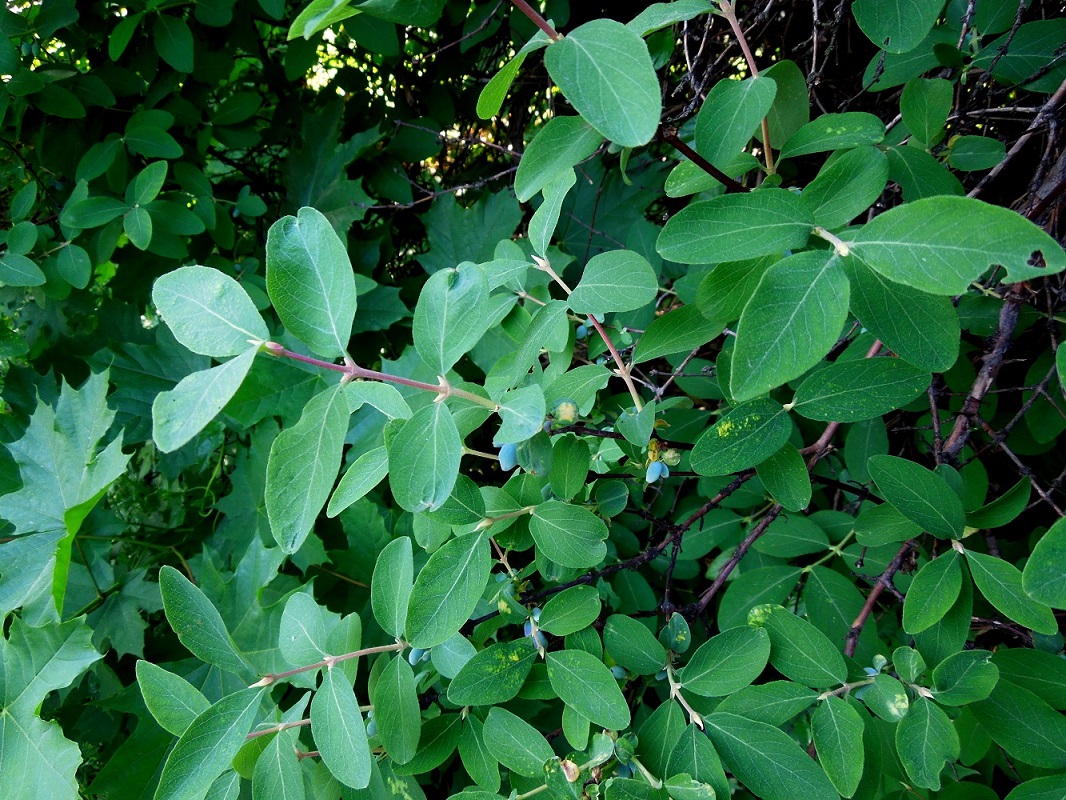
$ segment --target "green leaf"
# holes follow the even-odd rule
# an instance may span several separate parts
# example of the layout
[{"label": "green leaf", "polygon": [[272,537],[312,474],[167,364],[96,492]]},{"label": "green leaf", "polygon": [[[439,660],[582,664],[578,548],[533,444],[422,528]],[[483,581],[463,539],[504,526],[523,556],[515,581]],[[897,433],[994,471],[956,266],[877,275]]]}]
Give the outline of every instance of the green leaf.
[{"label": "green leaf", "polygon": [[822,689],[844,683],[847,678],[847,668],[840,650],[827,636],[811,624],[779,605],[764,605],[755,607],[749,614],[749,625],[766,629],[771,646],[769,658],[770,662],[780,673],[797,682],[816,689]]},{"label": "green leaf", "polygon": [[639,339],[633,353],[632,363],[636,364],[665,356],[682,353],[687,353],[708,343],[722,333],[724,325],[711,321],[701,313],[700,309],[693,305],[686,305],[654,319]]},{"label": "green leaf", "polygon": [[936,704],[923,697],[917,697],[911,705],[909,713],[898,723],[895,736],[896,747],[907,774],[915,785],[924,788],[939,790],[941,785],[940,773],[946,762],[951,762],[958,758],[960,750],[960,740],[952,722]]},{"label": "green leaf", "polygon": [[783,259],[768,269],[745,307],[738,324],[730,374],[730,389],[738,403],[753,399],[802,374],[822,360],[838,339],[847,316],[849,289],[848,282],[835,255],[825,251],[809,251]]},{"label": "green leaf", "polygon": [[340,467],[342,451],[349,418],[349,406],[340,383],[322,391],[308,402],[297,424],[281,432],[272,444],[266,472],[266,510],[273,536],[287,554],[295,553],[303,544],[328,498]]},{"label": "green leaf", "polygon": [[684,730],[670,754],[665,774],[671,775],[686,774],[692,775],[695,779],[712,785],[717,795],[723,799],[730,796],[730,786],[717,753],[705,733],[693,723]]},{"label": "green leaf", "polygon": [[784,446],[757,466],[757,474],[774,500],[788,510],[797,512],[803,510],[811,503],[812,487],[806,464],[795,446],[787,442]]},{"label": "green leaf", "polygon": [[546,123],[524,150],[515,177],[514,191],[521,202],[527,202],[547,186],[567,174],[570,169],[592,155],[602,143],[603,136],[581,117],[554,117]]},{"label": "green leaf", "polygon": [[466,262],[453,269],[443,269],[433,274],[422,288],[414,314],[413,331],[415,347],[425,364],[437,374],[443,375],[480,340],[484,332],[484,325],[480,324],[488,315],[488,285],[484,273],[473,263]]},{"label": "green leaf", "polygon": [[181,447],[202,431],[234,396],[250,370],[258,348],[253,346],[243,353],[215,367],[187,375],[171,390],[158,393],[152,405],[153,439],[162,452],[172,452]]},{"label": "green leaf", "polygon": [[771,78],[753,77],[742,81],[720,80],[714,85],[700,109],[697,119],[695,133],[695,149],[714,166],[725,169],[757,131],[772,105],[778,86]]},{"label": "green leaf", "polygon": [[950,609],[958,597],[962,586],[963,574],[960,556],[956,550],[950,549],[921,568],[912,581],[905,598],[903,613],[903,627],[908,633],[915,634],[930,627],[941,619]]},{"label": "green leaf", "polygon": [[896,723],[908,713],[910,706],[910,701],[907,693],[902,683],[890,675],[881,672],[873,677],[872,684],[860,690],[860,696],[864,704],[875,714],[883,720],[890,723]]},{"label": "green leaf", "polygon": [[1066,794],[1066,775],[1051,775],[1026,781],[1018,785],[1006,796],[1005,800],[1053,800]]},{"label": "green leaf", "polygon": [[1001,747],[1014,759],[1035,766],[1061,770],[1066,767],[1066,716],[1054,710],[1032,692],[1005,680],[1000,680],[987,699],[967,706],[996,744]]},{"label": "green leaf", "polygon": [[418,410],[387,444],[389,457],[389,484],[397,503],[405,510],[416,512],[437,510],[446,502],[456,482],[462,451],[462,442],[450,409],[443,403],[436,402]]},{"label": "green leaf", "polygon": [[942,477],[914,462],[898,457],[886,455],[877,455],[869,459],[868,468],[882,496],[906,517],[930,533],[940,538],[956,538],[962,535],[965,524],[964,512],[961,502]]},{"label": "green leaf", "polygon": [[727,697],[722,701],[717,710],[739,715],[757,721],[776,726],[783,724],[811,706],[819,696],[812,690],[789,681],[773,681],[765,684],[749,686]]},{"label": "green leaf", "polygon": [[771,646],[766,630],[741,626],[721,632],[697,648],[679,676],[682,686],[693,693],[708,697],[722,697],[730,695],[751,684],[764,670],[769,658]]},{"label": "green leaf", "polygon": [[[88,254],[82,247],[68,243],[56,256],[59,275],[74,287],[80,289],[86,288],[93,274],[93,266]],[[4,279],[0,275],[0,280]]]},{"label": "green leaf", "polygon": [[396,774],[411,775],[430,772],[440,766],[456,749],[461,733],[460,718],[458,714],[444,714],[429,720],[423,725],[415,757],[405,765],[392,765]]},{"label": "green leaf", "polygon": [[942,78],[927,79],[918,77],[911,80],[905,85],[900,100],[900,106],[903,122],[914,136],[921,142],[927,144],[932,143],[944,128],[953,103],[953,84]]},{"label": "green leaf", "polygon": [[563,651],[548,653],[546,657],[548,676],[552,687],[562,701],[595,724],[610,730],[622,730],[630,724],[630,711],[613,675],[600,659],[582,650],[567,649]]},{"label": "green leaf", "polygon": [[269,338],[269,331],[249,295],[237,281],[217,270],[201,266],[188,266],[179,268],[160,277],[153,286],[152,300],[167,325],[181,344],[194,352],[216,358],[241,354]]},{"label": "green leaf", "polygon": [[1030,478],[1024,476],[1021,480],[995,500],[974,511],[968,512],[966,516],[966,522],[968,527],[989,529],[1003,526],[1017,518],[1025,509],[1028,504],[1031,495],[1032,483]]},{"label": "green leaf", "polygon": [[538,624],[541,629],[557,636],[564,636],[587,627],[598,618],[601,606],[599,592],[592,586],[574,586],[554,596],[544,605]]},{"label": "green leaf", "polygon": [[199,715],[180,737],[166,760],[155,794],[156,800],[193,800],[205,797],[214,781],[227,769],[245,742],[245,737],[253,725],[266,690],[262,688],[249,688],[226,696]]},{"label": "green leaf", "polygon": [[665,649],[646,626],[637,620],[621,614],[616,614],[609,617],[603,629],[604,648],[616,663],[632,673],[643,675],[652,675],[665,667],[667,660]]},{"label": "green leaf", "polygon": [[498,412],[502,420],[502,424],[493,438],[493,445],[499,447],[505,444],[514,444],[528,440],[541,430],[547,412],[543,391],[540,386],[532,385],[506,392],[500,399]]},{"label": "green leaf", "polygon": [[405,658],[400,654],[391,659],[372,685],[371,700],[374,706],[374,716],[378,729],[378,738],[392,760],[398,764],[405,764],[411,761],[417,753],[421,730],[421,713],[413,670]]},{"label": "green leaf", "polygon": [[303,666],[321,661],[332,654],[329,644],[330,635],[339,628],[339,618],[317,603],[310,595],[298,591],[289,597],[285,604],[279,628],[278,645],[285,662],[293,666]]},{"label": "green leaf", "polygon": [[810,103],[806,78],[801,70],[794,61],[783,59],[776,62],[762,72],[762,76],[774,80],[777,85],[777,89],[773,104],[767,115],[767,119],[771,143],[781,143],[786,141],[798,130],[810,120]]},{"label": "green leaf", "polygon": [[406,625],[407,640],[413,646],[427,649],[442,643],[459,630],[474,610],[488,580],[492,564],[488,537],[482,532],[458,537],[449,541],[432,554],[417,576],[411,594]]},{"label": "green leaf", "polygon": [[618,22],[607,19],[595,19],[576,28],[548,47],[544,59],[549,74],[576,111],[605,137],[622,147],[636,147],[648,143],[656,133],[662,109],[659,85],[647,46],[640,35]]},{"label": "green leaf", "polygon": [[374,616],[378,623],[385,632],[397,638],[403,635],[414,578],[411,538],[405,536],[401,536],[388,543],[377,556],[371,587],[371,597]]},{"label": "green leaf", "polygon": [[254,798],[271,798],[271,800],[306,800],[304,778],[300,761],[297,755],[297,730],[290,729],[281,732],[273,738],[256,761],[252,777],[252,792]]},{"label": "green leaf", "polygon": [[1005,158],[1006,152],[1005,144],[1000,140],[992,137],[980,136],[961,136],[952,138],[948,158],[948,163],[952,168],[963,171],[975,171],[989,169],[997,165]]},{"label": "green leaf", "polygon": [[715,748],[731,772],[756,795],[766,800],[795,800],[798,796],[810,800],[837,800],[838,795],[825,773],[799,746],[794,740],[778,728],[729,713],[716,712],[705,718],[707,732]]},{"label": "green leaf", "polygon": [[181,17],[159,14],[153,27],[153,41],[156,51],[163,60],[177,71],[185,73],[192,73],[194,69],[194,42],[192,33],[188,25]]},{"label": "green leaf", "polygon": [[763,398],[738,405],[700,436],[693,448],[691,458],[692,469],[701,475],[713,476],[729,474],[758,464],[778,451],[788,439],[791,429],[791,423],[780,404],[768,398]]},{"label": "green leaf", "polygon": [[930,383],[930,374],[900,359],[880,357],[857,360],[837,361],[815,372],[802,383],[792,401],[796,412],[807,418],[825,421],[856,422],[881,416],[906,405],[923,393]]},{"label": "green leaf", "polygon": [[448,689],[448,701],[458,706],[487,705],[498,705],[513,699],[518,693],[530,672],[538,652],[532,640],[527,636],[514,641],[498,643],[487,647],[472,658],[457,674]]},{"label": "green leaf", "polygon": [[322,684],[311,700],[310,716],[313,736],[322,761],[336,779],[345,785],[358,789],[366,787],[370,780],[372,760],[365,727],[352,686],[342,670],[329,668],[324,674]]},{"label": "green leaf", "polygon": [[793,134],[782,146],[779,158],[784,159],[819,152],[847,149],[880,143],[885,135],[885,124],[875,115],[865,112],[844,112],[823,114],[805,125]]},{"label": "green leaf", "polygon": [[788,249],[799,249],[806,245],[814,222],[807,208],[797,196],[783,189],[763,189],[755,192],[725,195],[687,206],[668,220],[658,237],[656,249],[664,258],[684,264],[701,264],[734,261],[781,253]]},{"label": "green leaf", "polygon": [[484,724],[484,739],[486,747],[493,757],[510,770],[526,777],[537,778],[542,777],[544,764],[555,755],[553,750],[541,734],[532,726],[516,715],[500,707],[494,707],[489,711]]},{"label": "green leaf", "polygon": [[[115,418],[115,412],[107,406],[108,373],[92,373],[78,391],[64,382],[54,406],[44,402],[38,403],[22,436],[4,445],[18,467],[22,487],[0,496],[0,518],[13,526],[17,534],[40,534],[58,531],[65,535],[51,551],[57,557],[57,567],[48,575],[58,610],[62,611],[73,536],[108,488],[124,471],[130,456],[122,454],[122,433],[109,441],[104,439]],[[15,575],[4,575],[5,582],[14,579]],[[10,461],[5,460],[4,469],[11,470]]]},{"label": "green leaf", "polygon": [[268,233],[266,249],[266,283],[268,293],[281,321],[289,331],[322,357],[344,356],[350,338],[356,307],[356,292],[353,272],[345,247],[327,218],[314,208],[304,207],[299,210],[297,216],[286,216],[272,225]]},{"label": "green leaf", "polygon": [[1054,634],[1059,630],[1053,613],[1048,606],[1029,597],[1023,590],[1022,574],[1016,567],[1000,558],[967,550],[966,559],[975,583],[982,594],[996,609],[1012,620],[1039,633]]},{"label": "green leaf", "polygon": [[528,236],[535,252],[542,255],[547,253],[553,236],[558,225],[564,200],[577,181],[576,171],[571,169],[544,187],[544,200],[530,219],[528,227]]},{"label": "green leaf", "polygon": [[211,706],[210,702],[185,679],[148,661],[138,660],[136,664],[136,679],[145,703],[153,717],[167,732],[180,737],[194,720]]},{"label": "green leaf", "polygon": [[643,10],[625,25],[643,37],[660,29],[679,23],[690,20],[700,15],[711,11],[702,0],[674,0],[670,2],[653,3]]},{"label": "green leaf", "polygon": [[890,349],[915,366],[934,372],[944,372],[954,364],[959,353],[960,327],[958,316],[950,298],[925,293],[886,279],[857,259],[847,258],[842,261],[851,286],[851,312]]},{"label": "green leaf", "polygon": [[458,747],[463,765],[469,775],[482,789],[492,792],[498,792],[501,784],[498,762],[489,752],[485,742],[482,721],[473,715],[467,715],[464,721]]},{"label": "green leaf", "polygon": [[560,499],[570,500],[584,488],[591,464],[591,456],[587,442],[572,435],[563,435],[555,439],[552,449],[552,462],[549,479],[552,490]]},{"label": "green leaf", "polygon": [[301,37],[309,41],[315,34],[335,24],[360,13],[360,9],[351,7],[352,0],[312,0],[298,15],[289,28],[287,36],[288,41]]},{"label": "green leaf", "polygon": [[942,705],[961,706],[987,698],[999,680],[999,668],[988,660],[992,657],[992,651],[972,650],[954,654],[943,661],[936,667],[932,674],[934,699]]},{"label": "green leaf", "polygon": [[927,35],[935,22],[943,5],[937,0],[856,0],[852,8],[852,12],[860,28],[875,45],[891,53],[904,53],[917,47]]},{"label": "green leaf", "polygon": [[166,179],[169,166],[166,161],[158,161],[150,164],[139,173],[131,184],[132,194],[131,200],[134,207],[145,205],[156,199]]},{"label": "green leaf", "polygon": [[204,593],[173,567],[165,566],[160,571],[159,584],[166,617],[181,643],[196,657],[225,671],[245,677],[252,670],[236,647],[218,611]]},{"label": "green leaf", "polygon": [[61,213],[60,218],[61,223],[69,228],[86,229],[103,226],[130,210],[130,206],[114,197],[100,196],[102,197],[91,197],[76,201],[65,207]]},{"label": "green leaf", "polygon": [[388,457],[387,450],[383,445],[363,453],[347,469],[332,494],[327,505],[327,517],[335,517],[370,492],[388,473]]},{"label": "green leaf", "polygon": [[[499,114],[507,93],[511,86],[528,54],[521,51],[511,59],[487,82],[479,95],[476,108],[477,114],[481,119],[489,120]],[[546,35],[542,46],[548,44]]]},{"label": "green leaf", "polygon": [[798,514],[779,515],[773,520],[763,536],[753,544],[755,551],[782,558],[791,558],[825,551],[829,546],[828,538],[823,530],[809,518]]},{"label": "green leaf", "polygon": [[839,697],[829,696],[818,706],[811,718],[811,731],[819,761],[836,790],[844,797],[851,797],[857,789],[863,773],[865,754],[863,743],[864,721],[855,708]]},{"label": "green leaf", "polygon": [[[1007,11],[998,27],[1004,30],[1011,28],[1006,34],[986,44],[973,61],[974,68],[986,70],[993,66],[992,74],[998,81],[1008,84],[1024,83],[1035,74],[1046,73],[1024,85],[1027,90],[1049,93],[1053,93],[1063,79],[1064,71],[1059,48],[1066,35],[1066,23],[1060,15],[1025,23],[1015,30],[1009,23],[1014,20]],[[1054,65],[1053,69],[1045,73],[1043,67]]]},{"label": "green leaf", "polygon": [[886,186],[889,174],[888,160],[884,153],[872,146],[860,146],[842,153],[826,163],[815,178],[803,190],[802,199],[807,205],[816,224],[830,230],[845,226],[858,215],[867,210],[880,196]]},{"label": "green leaf", "polygon": [[904,201],[908,203],[921,199],[947,195],[963,195],[965,190],[958,178],[940,161],[920,148],[903,145],[887,147],[887,151],[890,165],[889,180],[899,185],[902,190]]},{"label": "green leaf", "polygon": [[572,505],[555,500],[551,500],[536,506],[530,518],[529,529],[539,550],[552,561],[562,566],[574,568],[594,567],[602,561],[606,553],[607,528],[601,519],[584,507]]},{"label": "green leaf", "polygon": [[1012,210],[964,197],[938,196],[904,204],[879,215],[860,229],[851,245],[852,252],[887,278],[933,294],[952,295],[965,293],[969,286],[993,265],[1002,265],[1007,271],[1004,281],[1016,282],[1060,272],[1066,267],[1066,253],[1060,245],[1038,227]]},{"label": "green leaf", "polygon": [[[1060,519],[1038,540],[1023,570],[1022,585],[1025,592],[1034,601],[1057,608],[1066,608],[1066,520]],[[1028,486],[1025,491],[1026,503],[1028,502]],[[1026,478],[1022,481],[1027,485],[1030,479]]]},{"label": "green leaf", "polygon": [[631,311],[643,307],[654,300],[658,287],[657,279],[654,271],[646,259],[637,253],[626,250],[616,250],[596,255],[586,263],[581,280],[568,299],[569,306],[574,313],[599,315],[611,312]]},{"label": "green leaf", "polygon": [[22,255],[5,250],[0,257],[0,282],[13,287],[38,286],[43,285],[46,280],[45,275],[33,261]]}]

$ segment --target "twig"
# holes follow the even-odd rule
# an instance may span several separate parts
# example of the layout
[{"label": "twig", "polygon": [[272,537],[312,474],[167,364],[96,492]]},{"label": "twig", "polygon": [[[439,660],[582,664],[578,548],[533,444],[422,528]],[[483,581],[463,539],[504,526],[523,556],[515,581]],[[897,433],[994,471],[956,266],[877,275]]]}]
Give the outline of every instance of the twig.
[{"label": "twig", "polygon": [[973,421],[977,417],[983,398],[995,380],[1003,363],[1004,356],[1009,348],[1023,302],[1019,287],[1013,286],[1006,292],[1000,312],[998,330],[991,348],[983,358],[984,363],[957,417],[952,431],[943,446],[942,457],[950,463],[957,462],[959,454],[969,439]]},{"label": "twig", "polygon": [[524,14],[553,41],[559,41],[562,37],[536,10],[532,8],[526,0],[511,0],[514,6]]},{"label": "twig", "polygon": [[859,637],[878,598],[883,591],[891,585],[894,576],[915,546],[914,540],[907,540],[890,563],[878,578],[866,600],[863,607],[852,624],[846,636],[844,654],[850,657],[854,656]]},{"label": "twig", "polygon": [[679,138],[677,128],[664,126],[660,130],[660,135],[663,141],[669,144],[708,174],[725,186],[727,192],[746,192],[750,190],[734,179],[730,177],[712,164]]}]

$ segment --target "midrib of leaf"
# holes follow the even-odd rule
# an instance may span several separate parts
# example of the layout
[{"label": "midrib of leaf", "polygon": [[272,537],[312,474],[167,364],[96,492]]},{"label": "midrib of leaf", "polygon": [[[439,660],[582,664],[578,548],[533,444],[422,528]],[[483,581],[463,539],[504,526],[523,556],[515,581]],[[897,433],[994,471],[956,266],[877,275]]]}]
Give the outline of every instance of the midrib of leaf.
[{"label": "midrib of leaf", "polygon": [[328,330],[333,336],[341,352],[346,351],[346,341],[342,341],[340,334],[337,330],[331,294],[326,287],[319,267],[319,263],[312,254],[312,250],[307,244],[304,227],[300,225],[298,217],[296,226],[299,230],[300,241],[313,266],[312,272],[316,280],[325,305],[326,315],[329,321],[328,329],[319,328],[319,330]]},{"label": "midrib of leaf", "polygon": [[184,294],[178,291],[170,290],[173,295],[184,301],[189,305],[197,306],[211,316],[222,322],[231,328],[244,334],[251,340],[256,342],[261,341],[261,337],[237,325],[230,319],[218,313],[194,296]]},{"label": "midrib of leaf", "polygon": [[[808,298],[815,293],[815,288],[828,270],[835,265],[838,257],[834,254],[817,273],[808,285],[798,301],[792,304],[792,311],[770,342],[763,350],[763,357],[754,362],[749,361],[748,364],[752,371],[761,370],[763,366],[772,356],[776,354],[779,343],[788,338],[785,334],[790,332],[795,321],[800,315]],[[818,306],[824,313],[824,306],[819,299]],[[771,308],[771,303],[761,307],[765,309]]]},{"label": "midrib of leaf", "polygon": [[[624,117],[631,132],[636,130],[632,115],[628,113],[629,103],[624,101],[624,98],[616,91],[612,81],[608,79],[607,73],[601,68],[597,59],[593,57],[592,52],[582,44],[580,40],[571,40],[572,45],[582,51],[586,56],[593,66],[596,72],[607,86],[616,103],[617,107],[623,109]],[[604,110],[601,102],[600,110]]]}]

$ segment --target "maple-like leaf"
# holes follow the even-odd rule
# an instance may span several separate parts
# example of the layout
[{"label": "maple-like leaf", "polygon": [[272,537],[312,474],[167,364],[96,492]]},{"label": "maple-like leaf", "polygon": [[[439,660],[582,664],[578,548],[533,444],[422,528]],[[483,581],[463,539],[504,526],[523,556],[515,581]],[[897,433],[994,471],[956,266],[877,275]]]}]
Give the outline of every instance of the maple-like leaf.
[{"label": "maple-like leaf", "polygon": [[0,517],[14,526],[16,535],[63,533],[57,543],[52,593],[60,612],[65,592],[72,540],[85,518],[115,479],[121,475],[130,457],[122,452],[122,433],[100,448],[100,444],[116,415],[106,404],[107,371],[91,375],[79,391],[64,383],[55,408],[43,402],[39,403],[22,438],[6,446],[18,467],[22,482],[21,488],[0,497]]},{"label": "maple-like leaf", "polygon": [[24,436],[7,447],[19,468],[23,486],[19,490],[0,497],[0,516],[14,525],[16,534],[40,533],[60,530],[70,533],[75,531],[111,483],[123,472],[129,456],[122,453],[122,435],[115,436],[101,451],[97,448],[116,415],[105,403],[109,376],[105,372],[91,375],[79,391],[64,383],[55,409],[44,403],[38,404]]},{"label": "maple-like leaf", "polygon": [[49,800],[65,800],[79,797],[75,773],[82,758],[78,746],[64,737],[58,723],[42,721],[37,713],[48,692],[69,686],[94,662],[102,657],[91,645],[91,631],[82,618],[36,628],[15,617],[12,622],[8,638],[0,637],[0,797],[34,797]]}]

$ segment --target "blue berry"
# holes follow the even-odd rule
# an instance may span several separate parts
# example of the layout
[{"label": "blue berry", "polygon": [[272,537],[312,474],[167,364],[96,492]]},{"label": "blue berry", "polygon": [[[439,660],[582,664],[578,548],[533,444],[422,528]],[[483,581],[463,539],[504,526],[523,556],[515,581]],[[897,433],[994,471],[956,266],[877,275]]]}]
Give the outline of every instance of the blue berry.
[{"label": "blue berry", "polygon": [[374,737],[377,733],[377,724],[375,719],[371,719],[367,726],[366,732],[368,737]]},{"label": "blue berry", "polygon": [[619,764],[616,768],[616,777],[621,778],[630,778],[633,774],[633,770],[631,766],[627,764]]},{"label": "blue berry", "polygon": [[669,467],[665,463],[659,462],[663,465],[660,471],[660,477],[664,480],[670,476],[670,471]]},{"label": "blue berry", "polygon": [[499,460],[500,468],[506,472],[514,469],[517,464],[517,455],[516,444],[504,444],[499,451]]},{"label": "blue berry", "polygon": [[589,332],[588,327],[582,324],[577,327],[575,335],[577,339],[583,339],[587,337]]},{"label": "blue berry", "polygon": [[409,653],[408,658],[409,663],[413,666],[418,664],[422,659],[426,652],[423,648],[413,647]]},{"label": "blue berry", "polygon": [[539,622],[541,615],[541,608],[537,607],[532,610],[531,615],[533,620]]},{"label": "blue berry", "polygon": [[538,647],[542,648],[546,648],[548,643],[546,637],[541,631],[537,631],[532,637],[534,642]]},{"label": "blue berry", "polygon": [[657,480],[662,475],[665,465],[659,461],[653,461],[647,468],[645,477],[646,483],[650,484]]},{"label": "blue berry", "polygon": [[532,624],[531,620],[526,620],[524,624],[524,636],[531,636],[533,631]]},{"label": "blue berry", "polygon": [[624,680],[627,676],[626,670],[620,666],[616,665],[611,668],[611,671],[614,677],[619,680]]},{"label": "blue berry", "polygon": [[656,681],[663,681],[667,679],[667,673],[666,669],[661,669],[656,675]]}]

